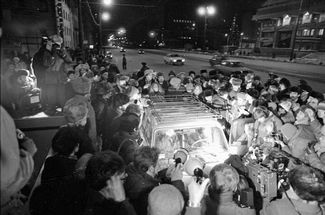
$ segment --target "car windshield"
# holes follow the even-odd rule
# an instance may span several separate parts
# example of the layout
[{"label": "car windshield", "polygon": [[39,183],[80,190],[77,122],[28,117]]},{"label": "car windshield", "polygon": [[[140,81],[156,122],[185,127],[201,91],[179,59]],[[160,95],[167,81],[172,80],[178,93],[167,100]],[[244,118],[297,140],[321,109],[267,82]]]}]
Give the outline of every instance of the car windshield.
[{"label": "car windshield", "polygon": [[[162,154],[172,156],[175,150],[180,148],[184,148],[190,151],[202,150],[206,149],[207,150],[213,148],[215,152],[222,150],[222,151],[226,150],[227,146],[226,145],[226,141],[224,137],[222,129],[218,127],[195,127],[197,128],[174,129],[162,129],[155,132],[154,146],[158,148]],[[221,150],[215,150],[219,148]]]},{"label": "car windshield", "polygon": [[168,55],[171,57],[181,57],[177,54],[170,54],[172,55]]}]

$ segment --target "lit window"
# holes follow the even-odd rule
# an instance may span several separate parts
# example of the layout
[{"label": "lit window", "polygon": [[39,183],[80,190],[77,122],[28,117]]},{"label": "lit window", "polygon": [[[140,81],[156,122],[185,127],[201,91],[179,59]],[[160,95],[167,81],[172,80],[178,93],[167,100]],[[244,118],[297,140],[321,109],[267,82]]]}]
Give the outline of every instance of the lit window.
[{"label": "lit window", "polygon": [[308,12],[306,12],[303,16],[302,24],[306,23],[310,23],[312,18],[312,14],[311,14]]},{"label": "lit window", "polygon": [[315,30],[316,29],[311,29],[310,34],[310,36],[314,36]]},{"label": "lit window", "polygon": [[325,35],[324,34],[324,29],[319,29],[318,35],[321,36]]},{"label": "lit window", "polygon": [[303,32],[303,36],[309,36],[310,34],[310,30],[308,29],[304,29]]}]

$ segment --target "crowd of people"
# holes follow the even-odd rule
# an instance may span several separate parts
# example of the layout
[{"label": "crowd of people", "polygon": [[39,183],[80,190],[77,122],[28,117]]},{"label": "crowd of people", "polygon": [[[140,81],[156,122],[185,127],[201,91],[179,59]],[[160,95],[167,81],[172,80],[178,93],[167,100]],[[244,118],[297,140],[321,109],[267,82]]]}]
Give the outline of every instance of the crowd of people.
[{"label": "crowd of people", "polygon": [[[41,92],[39,108],[49,115],[64,114],[67,123],[60,128],[53,138],[50,156],[46,159],[41,176],[41,183],[32,193],[29,203],[29,212],[34,215],[53,214],[146,214],[154,215],[203,214],[284,214],[324,214],[321,207],[325,200],[325,102],[323,93],[314,91],[303,79],[298,86],[292,86],[288,79],[269,73],[269,79],[264,82],[253,72],[237,72],[226,74],[216,70],[189,71],[188,73],[170,71],[168,76],[152,69],[143,61],[141,69],[131,75],[121,74],[117,66],[101,55],[92,55],[85,61],[78,59],[73,60],[65,50],[61,48],[62,38],[55,36],[49,38],[34,56],[31,64],[19,62],[16,57],[7,61],[7,68],[0,78],[10,99],[1,109],[1,212],[14,214],[18,207],[15,200],[33,172],[33,156],[36,152],[35,143],[16,129],[10,114],[16,111],[24,112],[26,106],[21,99],[32,92]],[[239,206],[234,199],[234,195],[237,191],[249,188],[248,177],[233,165],[225,164],[217,164],[202,181],[198,182],[195,176],[189,184],[184,185],[182,164],[174,165],[162,170],[159,165],[159,151],[156,147],[141,146],[141,137],[139,133],[143,112],[150,103],[150,97],[160,97],[181,94],[190,94],[210,107],[219,111],[224,119],[225,130],[230,146],[239,146],[238,155],[243,156],[258,147],[276,143],[283,150],[302,161],[303,165],[291,165],[288,177],[290,187],[282,196],[259,209]]]}]

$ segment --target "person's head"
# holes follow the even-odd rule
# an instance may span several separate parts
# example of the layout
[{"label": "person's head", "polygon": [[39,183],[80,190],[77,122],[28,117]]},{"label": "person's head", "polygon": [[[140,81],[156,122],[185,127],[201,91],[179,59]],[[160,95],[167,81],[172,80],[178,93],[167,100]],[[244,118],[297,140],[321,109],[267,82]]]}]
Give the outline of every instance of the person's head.
[{"label": "person's head", "polygon": [[283,116],[287,114],[290,110],[292,106],[292,102],[288,99],[289,100],[285,100],[281,101],[278,107],[278,112],[279,116]]},{"label": "person's head", "polygon": [[210,183],[211,183],[210,188],[210,192],[211,190],[214,194],[217,193],[221,193],[232,192],[236,190],[239,182],[239,175],[235,168],[227,164],[218,164],[212,168],[209,175]]},{"label": "person's head", "polygon": [[309,202],[321,202],[325,200],[325,178],[323,173],[316,169],[308,166],[302,165],[304,166],[298,166],[290,171],[288,177],[290,186],[290,190],[288,192],[289,197],[293,199],[299,200],[305,200]]},{"label": "person's head", "polygon": [[55,135],[52,140],[52,148],[54,152],[60,155],[67,156],[72,156],[76,153],[77,153],[79,149],[79,145],[82,141],[82,138],[74,128],[67,126],[59,129],[57,133]]},{"label": "person's head", "polygon": [[300,88],[299,88],[295,86],[291,87],[289,89],[290,94],[289,94],[291,99],[293,100],[291,101],[295,101],[299,99],[301,92]]},{"label": "person's head", "polygon": [[291,140],[293,136],[297,133],[298,129],[296,126],[290,123],[285,123],[287,124],[282,125],[280,129],[283,137],[283,141],[287,143],[288,142]]},{"label": "person's head", "polygon": [[135,104],[129,104],[126,109],[125,112],[127,114],[134,114],[138,116],[142,115],[141,114],[141,109],[139,105]]},{"label": "person's head", "polygon": [[253,82],[253,83],[257,85],[261,83],[261,77],[257,75],[255,77],[254,75]]},{"label": "person's head", "polygon": [[231,77],[230,82],[234,91],[237,91],[235,92],[239,91],[242,83],[242,80],[238,78],[232,78]]},{"label": "person's head", "polygon": [[189,74],[189,76],[193,78],[194,80],[194,78],[196,75],[197,74],[193,71],[190,71]]},{"label": "person's head", "polygon": [[267,107],[263,106],[259,106],[254,109],[253,114],[254,119],[260,122],[266,121],[264,120],[269,117],[270,113],[270,112]]},{"label": "person's head", "polygon": [[119,94],[112,95],[109,100],[110,101],[108,101],[110,105],[111,105],[113,109],[118,110],[116,109],[120,109],[124,111],[127,107],[127,106],[129,103],[130,99],[128,95],[121,93],[117,93]]},{"label": "person's head", "polygon": [[203,86],[197,85],[194,87],[193,93],[196,97],[197,96],[201,94],[203,90],[202,87]]},{"label": "person's head", "polygon": [[87,105],[87,103],[83,100],[82,100],[78,97],[73,97],[66,102],[63,109],[64,115],[68,123],[75,126],[85,126],[87,122],[88,112],[89,111]]},{"label": "person's head", "polygon": [[75,71],[73,70],[69,70],[67,73],[67,75],[68,79],[73,80],[71,79],[75,79]]},{"label": "person's head", "polygon": [[157,174],[159,166],[158,168],[158,163],[159,153],[160,153],[158,148],[146,146],[144,146],[137,149],[137,151],[135,153],[134,159],[133,161],[135,168],[153,177]]},{"label": "person's head", "polygon": [[275,81],[270,81],[268,87],[268,93],[270,93],[272,95],[277,94],[279,91],[279,86],[278,82],[274,80]]},{"label": "person's head", "polygon": [[126,93],[129,97],[131,102],[135,102],[133,101],[138,100],[141,98],[141,94],[138,88],[134,87],[135,86],[131,86],[127,88]]},{"label": "person's head", "polygon": [[170,86],[176,89],[179,89],[181,86],[181,82],[182,82],[180,78],[176,77],[174,77],[170,79]]},{"label": "person's head", "polygon": [[108,72],[104,69],[101,73],[101,76],[102,80],[107,81],[109,76]]},{"label": "person's head", "polygon": [[325,101],[321,101],[321,103],[320,101],[317,107],[317,116],[320,118],[325,119]]},{"label": "person's head", "polygon": [[246,98],[250,105],[251,104],[252,104],[253,101],[259,98],[259,94],[261,93],[257,92],[259,91],[253,88],[249,88],[251,89],[247,89],[246,92]]},{"label": "person's head", "polygon": [[207,70],[203,69],[205,70],[200,70],[200,73],[202,77],[207,78],[208,78],[208,74]]},{"label": "person's head", "polygon": [[21,69],[17,71],[16,74],[16,82],[20,85],[25,85],[27,82],[29,75],[29,71],[24,69]]},{"label": "person's head", "polygon": [[145,70],[144,73],[144,74],[146,81],[151,81],[153,79],[154,75],[154,71],[151,69],[147,69],[149,70]]},{"label": "person's head", "polygon": [[184,201],[183,197],[181,193],[175,186],[167,184],[163,184],[154,188],[150,193],[148,197],[148,215],[181,215],[183,210],[184,205]]},{"label": "person's head", "polygon": [[245,83],[252,83],[254,79],[254,73],[250,72],[246,74],[245,77]]},{"label": "person's head", "polygon": [[281,78],[279,82],[279,87],[281,91],[282,91],[291,87],[291,84],[289,80],[285,78]]},{"label": "person's head", "polygon": [[302,124],[309,125],[310,123],[310,118],[307,112],[307,109],[311,109],[309,110],[313,111],[311,108],[305,105],[304,105],[300,107],[296,116],[296,119],[295,124]]},{"label": "person's head", "polygon": [[301,89],[300,99],[303,101],[307,101],[308,98],[310,93],[312,92],[312,88],[308,85],[302,85],[298,87]]},{"label": "person's head", "polygon": [[165,80],[163,73],[159,72],[158,71],[157,76],[158,82],[161,83]]},{"label": "person's head", "polygon": [[312,91],[309,96],[307,100],[307,104],[316,110],[319,102],[323,100],[324,100],[324,95],[322,93],[314,91]]},{"label": "person's head", "polygon": [[139,117],[130,117],[126,118],[122,118],[120,122],[119,128],[118,130],[122,132],[126,132],[130,134],[137,134],[138,129],[140,121]]},{"label": "person's head", "polygon": [[123,54],[123,57],[125,57],[125,54]]},{"label": "person's head", "polygon": [[160,87],[158,83],[152,83],[150,87],[149,93],[156,93],[160,91],[159,87],[160,89]]},{"label": "person's head", "polygon": [[176,75],[174,71],[170,71],[168,74],[169,78],[175,77]]},{"label": "person's head", "polygon": [[109,180],[114,176],[119,176],[120,180],[124,180],[126,176],[125,173],[125,164],[123,160],[117,153],[110,151],[103,151],[97,153],[91,157],[87,164],[85,174],[85,178],[88,186],[96,191],[99,191],[103,189],[112,189],[108,185]]}]

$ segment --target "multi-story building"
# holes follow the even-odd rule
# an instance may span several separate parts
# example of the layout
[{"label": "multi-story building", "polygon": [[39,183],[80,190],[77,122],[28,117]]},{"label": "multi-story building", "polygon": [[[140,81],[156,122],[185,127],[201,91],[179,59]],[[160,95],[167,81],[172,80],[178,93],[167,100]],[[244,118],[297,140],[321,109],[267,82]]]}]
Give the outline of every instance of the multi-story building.
[{"label": "multi-story building", "polygon": [[325,0],[267,0],[252,19],[259,23],[258,41],[257,46],[261,48],[261,51],[265,53],[269,52],[283,54],[288,54],[293,46],[298,51],[325,51],[325,35],[324,31],[325,27]]},{"label": "multi-story building", "polygon": [[[31,57],[39,49],[41,42],[42,36],[49,36],[55,34],[60,34],[64,40],[64,46],[71,48],[75,48],[78,43],[78,32],[79,32],[77,15],[78,13],[78,0],[37,0],[39,1],[31,0],[4,0],[2,3],[2,23],[3,33],[1,43],[1,53],[6,54],[12,52],[16,52],[20,53],[27,52]],[[58,13],[58,9],[62,9],[60,13]]]}]

